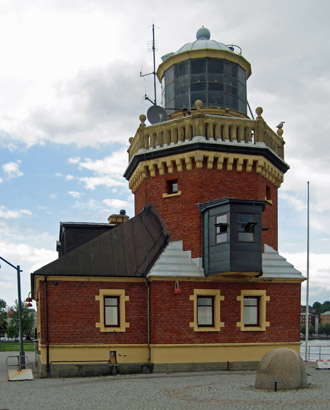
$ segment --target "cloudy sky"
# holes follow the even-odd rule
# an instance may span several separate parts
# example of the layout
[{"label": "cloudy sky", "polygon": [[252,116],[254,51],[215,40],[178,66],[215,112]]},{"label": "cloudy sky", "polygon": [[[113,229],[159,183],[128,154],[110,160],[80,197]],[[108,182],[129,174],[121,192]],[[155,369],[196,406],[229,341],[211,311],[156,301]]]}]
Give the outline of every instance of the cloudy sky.
[{"label": "cloudy sky", "polygon": [[[329,26],[330,4],[329,0],[191,0],[161,1],[67,0],[0,0],[0,256],[22,267],[22,294],[25,299],[29,291],[29,273],[56,258],[55,246],[61,221],[107,222],[107,217],[123,208],[133,217],[133,199],[126,180],[122,176],[127,164],[128,139],[134,135],[139,122],[138,117],[151,106],[144,98],[145,93],[153,98],[153,82],[151,76],[140,78],[140,69],[145,73],[152,72],[151,25],[156,24],[157,53],[155,61],[159,64],[162,55],[180,48],[183,44],[195,40],[196,31],[203,25],[209,28],[212,38],[225,44],[237,44],[242,48],[244,57],[252,64],[252,75],[248,81],[248,99],[253,111],[258,106],[264,107],[263,117],[273,129],[284,119],[285,158],[291,167],[279,192],[279,251],[300,270],[306,273],[306,211],[307,181],[310,181],[310,302],[330,300],[330,144],[330,77]],[[17,296],[15,270],[1,262],[0,277],[0,297],[12,305]]]}]

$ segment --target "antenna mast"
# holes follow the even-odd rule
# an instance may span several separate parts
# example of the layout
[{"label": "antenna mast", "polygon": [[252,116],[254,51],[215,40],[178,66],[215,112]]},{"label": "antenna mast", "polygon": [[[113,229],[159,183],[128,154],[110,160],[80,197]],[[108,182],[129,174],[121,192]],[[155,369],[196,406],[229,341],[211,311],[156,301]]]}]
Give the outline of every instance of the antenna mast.
[{"label": "antenna mast", "polygon": [[153,72],[151,73],[146,74],[142,74],[142,69],[140,72],[140,77],[144,77],[149,75],[153,75],[154,77],[154,101],[152,101],[145,93],[145,100],[147,100],[151,102],[152,104],[156,105],[157,101],[156,92],[156,67],[155,56],[156,48],[155,31],[155,27],[153,23],[152,25],[152,37],[153,37],[151,46],[153,54]]}]

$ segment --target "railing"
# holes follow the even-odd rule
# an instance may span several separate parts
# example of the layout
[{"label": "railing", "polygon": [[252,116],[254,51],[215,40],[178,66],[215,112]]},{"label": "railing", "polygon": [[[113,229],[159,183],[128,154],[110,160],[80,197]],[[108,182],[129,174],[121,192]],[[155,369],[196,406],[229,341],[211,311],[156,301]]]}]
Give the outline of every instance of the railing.
[{"label": "railing", "polygon": [[232,142],[256,144],[262,142],[284,160],[284,141],[282,137],[283,130],[279,129],[277,134],[267,125],[261,116],[262,112],[262,108],[258,107],[256,111],[258,115],[257,120],[252,120],[247,118],[229,117],[218,115],[212,115],[201,111],[201,105],[190,115],[149,126],[145,125],[146,118],[144,114],[140,115],[140,125],[134,138],[130,138],[129,157],[129,161],[142,148],[147,150],[172,144],[178,144],[191,140],[196,136],[204,137],[207,140],[223,142]]},{"label": "railing", "polygon": [[[323,345],[315,345],[311,346],[307,346],[307,361],[325,360],[329,360],[330,358],[330,345],[327,346]],[[305,360],[305,347],[303,344],[301,347],[301,353],[300,353],[303,359]]]}]

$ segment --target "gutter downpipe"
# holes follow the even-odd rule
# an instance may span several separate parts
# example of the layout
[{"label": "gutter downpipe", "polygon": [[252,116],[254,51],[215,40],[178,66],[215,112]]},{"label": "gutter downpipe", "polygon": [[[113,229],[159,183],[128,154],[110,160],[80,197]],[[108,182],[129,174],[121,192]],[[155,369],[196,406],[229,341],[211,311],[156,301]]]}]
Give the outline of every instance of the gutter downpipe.
[{"label": "gutter downpipe", "polygon": [[152,361],[151,360],[151,348],[150,344],[151,338],[151,332],[150,313],[150,285],[146,277],[145,279],[145,283],[147,287],[147,335],[148,353],[148,362]]},{"label": "gutter downpipe", "polygon": [[46,337],[46,352],[47,368],[46,366],[47,372],[47,378],[49,375],[50,370],[49,351],[49,338],[48,319],[48,306],[47,287],[47,276],[44,276],[44,290],[45,310],[45,317]]}]

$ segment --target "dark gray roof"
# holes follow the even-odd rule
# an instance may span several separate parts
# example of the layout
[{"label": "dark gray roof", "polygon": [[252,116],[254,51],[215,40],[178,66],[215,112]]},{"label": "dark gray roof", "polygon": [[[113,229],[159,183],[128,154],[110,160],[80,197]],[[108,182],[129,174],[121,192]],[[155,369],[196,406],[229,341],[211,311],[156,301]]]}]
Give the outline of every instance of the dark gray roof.
[{"label": "dark gray roof", "polygon": [[165,233],[160,220],[151,206],[147,206],[136,216],[74,249],[58,259],[44,266],[31,274],[32,285],[36,275],[90,276],[127,277],[145,277],[155,261],[166,245],[168,241],[169,235]]}]

